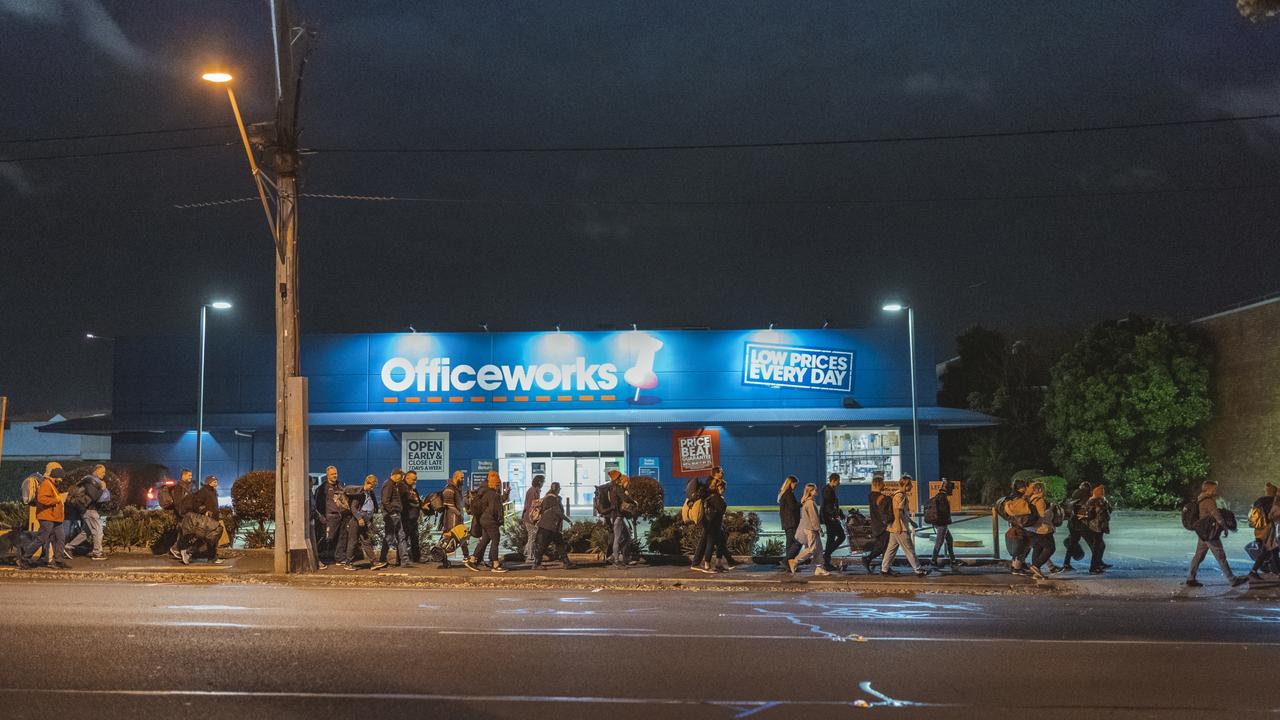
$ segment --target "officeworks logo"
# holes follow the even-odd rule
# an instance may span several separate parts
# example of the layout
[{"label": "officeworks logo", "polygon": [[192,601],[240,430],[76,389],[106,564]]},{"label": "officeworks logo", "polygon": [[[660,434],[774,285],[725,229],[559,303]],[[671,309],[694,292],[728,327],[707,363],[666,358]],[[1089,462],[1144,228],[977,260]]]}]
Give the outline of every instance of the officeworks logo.
[{"label": "officeworks logo", "polygon": [[747,385],[852,392],[853,353],[848,351],[809,348],[761,343],[746,343],[745,347],[742,384]]},{"label": "officeworks logo", "polygon": [[392,357],[381,368],[381,382],[390,392],[403,392],[407,391],[448,393],[452,392],[487,391],[527,392],[535,389],[548,392],[591,391],[609,391],[618,387],[618,367],[612,363],[588,363],[585,357],[579,356],[571,363],[561,364],[548,363],[520,365],[505,365],[487,364],[477,367],[467,364],[454,364],[449,357],[420,358],[415,361],[405,357]]}]

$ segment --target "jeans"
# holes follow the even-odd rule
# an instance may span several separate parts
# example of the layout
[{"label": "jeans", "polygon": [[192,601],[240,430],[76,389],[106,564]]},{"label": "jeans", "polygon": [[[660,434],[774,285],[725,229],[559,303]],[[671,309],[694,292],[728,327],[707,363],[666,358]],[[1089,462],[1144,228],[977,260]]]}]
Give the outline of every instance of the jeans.
[{"label": "jeans", "polygon": [[403,526],[403,532],[406,538],[409,559],[416,563],[421,561],[420,534],[420,519],[416,517],[412,518],[405,518],[402,520]]},{"label": "jeans", "polygon": [[[38,532],[35,538],[28,542],[23,554],[24,558],[31,558],[39,548],[45,548],[44,558],[46,563],[51,565],[55,562],[61,562],[65,544],[65,536],[63,522],[40,520]],[[52,545],[52,553],[47,549]]]},{"label": "jeans", "polygon": [[[370,530],[371,517],[366,516],[361,518],[351,517],[347,518],[346,543],[344,557],[348,563],[354,561],[356,551],[358,546],[363,558],[371,564],[374,560],[374,553]],[[362,525],[360,520],[364,521]]]},{"label": "jeans", "polygon": [[621,565],[626,563],[631,538],[627,519],[619,514],[612,519],[612,554],[609,558],[615,563]]},{"label": "jeans", "polygon": [[407,543],[401,521],[401,517],[397,514],[384,514],[384,535],[380,555],[380,562],[387,562],[389,546],[394,542],[397,550],[397,564],[402,565],[409,563],[409,557]]},{"label": "jeans", "polygon": [[797,529],[793,527],[787,528],[784,527],[785,541],[785,549],[784,553],[786,559],[793,559],[797,557],[803,547],[797,539]]},{"label": "jeans", "polygon": [[703,532],[702,537],[691,564],[697,566],[714,560],[718,556],[729,562],[733,562],[727,550],[726,539],[722,523],[702,524]]},{"label": "jeans", "polygon": [[920,568],[914,549],[912,536],[910,532],[905,531],[901,532],[889,532],[888,537],[888,542],[881,565],[882,572],[888,573],[897,553],[897,548],[902,548],[904,555],[913,570],[919,572]]},{"label": "jeans", "polygon": [[1221,540],[1217,539],[1207,541],[1198,539],[1196,549],[1191,562],[1187,579],[1195,580],[1199,567],[1207,552],[1211,552],[1218,563],[1225,578],[1229,581],[1234,580],[1234,575],[1229,565]]},{"label": "jeans", "polygon": [[826,543],[823,552],[823,564],[830,570],[832,552],[843,544],[846,534],[843,525],[838,518],[833,520],[827,520],[823,522],[826,532]]},{"label": "jeans", "polygon": [[343,515],[324,515],[324,521],[325,535],[317,552],[317,557],[321,559],[328,558],[332,561],[340,563],[345,561],[345,547],[338,548],[338,538],[343,525]]},{"label": "jeans", "polygon": [[76,548],[87,539],[91,540],[93,556],[102,556],[103,523],[99,511],[91,508],[84,511],[82,517],[84,529],[67,544],[68,549]]},{"label": "jeans", "polygon": [[477,561],[483,561],[486,549],[488,548],[489,562],[494,563],[498,563],[499,543],[500,530],[496,524],[490,524],[480,523],[479,526],[481,533],[479,537],[475,553],[475,557]]},{"label": "jeans", "polygon": [[1009,527],[1005,535],[1007,547],[1011,557],[1011,565],[1015,568],[1025,566],[1028,555],[1031,549],[1028,535],[1018,528]]},{"label": "jeans", "polygon": [[820,552],[821,542],[820,534],[817,529],[802,531],[797,538],[797,547],[802,547],[793,558],[796,561],[797,565],[807,559],[815,556]]},{"label": "jeans", "polygon": [[934,547],[933,547],[931,564],[936,567],[938,565],[940,552],[944,552],[953,567],[956,562],[953,538],[948,525],[938,525],[934,526],[935,532]]},{"label": "jeans", "polygon": [[867,565],[873,564],[877,558],[883,555],[887,549],[889,540],[889,533],[886,531],[882,531],[874,537],[872,543],[866,552],[865,561]]},{"label": "jeans", "polygon": [[526,530],[527,540],[524,549],[524,554],[527,561],[537,565],[541,559],[541,555],[538,551],[539,534],[540,532],[536,524],[525,521],[523,524]]},{"label": "jeans", "polygon": [[533,564],[535,568],[541,565],[543,554],[547,552],[548,548],[554,545],[555,551],[551,558],[561,561],[566,566],[571,565],[568,556],[568,548],[561,532],[538,528],[534,534],[534,546],[532,552]]},{"label": "jeans", "polygon": [[1105,543],[1103,534],[1086,528],[1081,530],[1081,537],[1090,549],[1090,570],[1102,570],[1103,554],[1105,550]]},{"label": "jeans", "polygon": [[1045,534],[1032,534],[1030,540],[1030,547],[1032,551],[1031,563],[1035,568],[1040,568],[1046,563],[1050,562],[1052,556],[1056,550],[1056,542],[1052,533]]}]

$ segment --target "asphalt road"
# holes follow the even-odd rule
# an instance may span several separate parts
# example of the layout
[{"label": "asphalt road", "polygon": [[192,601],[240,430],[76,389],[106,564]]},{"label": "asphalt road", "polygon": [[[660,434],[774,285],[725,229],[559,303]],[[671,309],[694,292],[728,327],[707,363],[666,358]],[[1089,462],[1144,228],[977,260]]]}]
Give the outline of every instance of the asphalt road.
[{"label": "asphalt road", "polygon": [[7,582],[0,586],[0,637],[8,662],[0,677],[0,716],[45,719],[69,714],[105,718],[440,718],[836,718],[885,716],[909,718],[1164,718],[1248,717],[1276,712],[1280,699],[1274,691],[1280,652],[1280,609],[1272,603],[1234,599],[1159,601],[1003,596],[871,596],[819,593],[789,595],[679,592],[585,592],[316,588],[237,584],[207,586]]}]

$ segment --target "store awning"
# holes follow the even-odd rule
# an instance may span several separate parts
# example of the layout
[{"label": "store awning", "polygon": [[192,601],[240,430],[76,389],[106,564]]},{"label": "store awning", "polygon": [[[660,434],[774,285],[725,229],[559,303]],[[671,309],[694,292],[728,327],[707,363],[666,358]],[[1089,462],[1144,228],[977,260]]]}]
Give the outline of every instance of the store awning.
[{"label": "store awning", "polygon": [[[485,426],[526,427],[568,426],[713,425],[736,424],[878,425],[911,423],[911,407],[825,408],[671,408],[571,410],[339,412],[311,413],[310,423],[313,428],[384,429],[463,426],[476,427]],[[187,432],[195,428],[195,415],[138,415],[117,417],[100,415],[52,423],[38,427],[38,431],[65,434],[110,435],[128,433]],[[941,430],[999,425],[998,418],[965,409],[926,406],[918,409],[919,423]],[[274,415],[269,413],[240,414],[209,414],[205,416],[205,430],[256,430],[274,428]]]}]

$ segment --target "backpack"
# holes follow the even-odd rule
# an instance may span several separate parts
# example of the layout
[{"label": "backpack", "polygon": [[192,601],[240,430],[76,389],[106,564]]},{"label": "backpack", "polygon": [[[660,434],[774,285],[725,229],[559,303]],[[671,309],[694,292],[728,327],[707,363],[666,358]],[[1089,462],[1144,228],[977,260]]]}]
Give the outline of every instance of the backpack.
[{"label": "backpack", "polygon": [[1038,520],[1038,514],[1035,508],[1024,496],[1018,495],[1006,499],[1001,505],[1001,514],[1014,528],[1028,528],[1034,525]]},{"label": "backpack", "polygon": [[174,509],[173,490],[173,486],[165,484],[161,486],[158,495],[158,503],[160,508],[166,510],[170,510]]},{"label": "backpack", "polygon": [[22,483],[22,502],[27,505],[34,506],[37,504],[37,498],[39,485],[42,479],[40,475],[32,473],[25,478]]},{"label": "backpack", "polygon": [[1109,508],[1105,502],[1091,505],[1086,504],[1086,518],[1084,522],[1085,526],[1091,531],[1099,533],[1109,533],[1109,526],[1110,512]]},{"label": "backpack", "polygon": [[1248,523],[1249,527],[1258,530],[1262,530],[1266,528],[1269,522],[1264,512],[1255,504],[1250,510],[1248,516]]},{"label": "backpack", "polygon": [[939,506],[939,502],[949,502],[945,495],[939,494],[933,497],[925,509],[924,516],[924,522],[930,525],[936,525],[940,518],[941,512]]},{"label": "backpack", "polygon": [[1197,500],[1186,500],[1181,507],[1181,523],[1185,530],[1195,532],[1197,524],[1200,518],[1199,511],[1199,504]]},{"label": "backpack", "polygon": [[423,511],[428,515],[432,515],[438,512],[444,508],[443,492],[439,491],[435,491],[427,495],[423,501]]},{"label": "backpack", "polygon": [[463,504],[468,515],[475,516],[481,513],[481,501],[483,497],[483,491],[479,489],[468,490]]},{"label": "backpack", "polygon": [[528,523],[535,525],[539,522],[542,512],[542,503],[540,499],[534,503],[530,509],[528,515]]},{"label": "backpack", "polygon": [[628,497],[625,496],[619,508],[619,511],[624,517],[631,518],[635,516],[638,509],[638,505],[635,501]]},{"label": "backpack", "polygon": [[681,511],[681,518],[682,522],[698,524],[701,521],[703,513],[703,498],[697,498],[692,500],[686,500]]},{"label": "backpack", "polygon": [[602,516],[609,514],[612,510],[612,506],[609,497],[611,485],[607,483],[597,486],[595,489],[593,500],[593,510],[597,515]]},{"label": "backpack", "polygon": [[1065,521],[1067,514],[1062,504],[1056,503],[1051,503],[1046,506],[1046,515],[1045,520],[1050,523],[1053,527],[1058,527]]},{"label": "backpack", "polygon": [[66,505],[80,512],[82,512],[88,508],[91,503],[91,499],[87,491],[82,483],[75,483],[68,491],[67,497],[65,501]]}]

